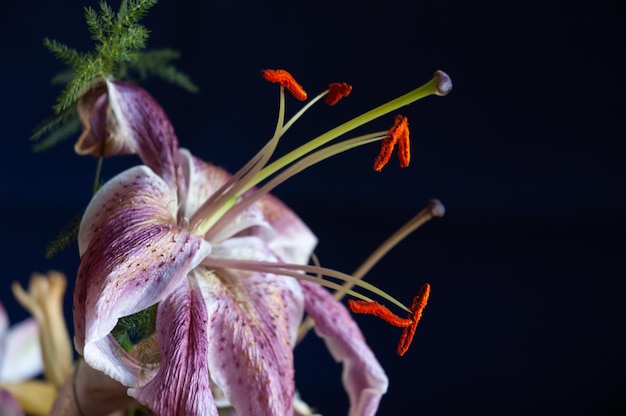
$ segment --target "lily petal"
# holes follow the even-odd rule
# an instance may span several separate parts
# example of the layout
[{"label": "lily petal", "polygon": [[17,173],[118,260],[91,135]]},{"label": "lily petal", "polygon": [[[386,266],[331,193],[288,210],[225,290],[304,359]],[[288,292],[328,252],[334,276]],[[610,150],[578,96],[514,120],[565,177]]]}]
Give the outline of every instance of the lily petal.
[{"label": "lily petal", "polygon": [[339,302],[324,288],[314,283],[306,281],[300,281],[305,297],[305,311],[315,320],[315,330],[318,335],[323,338],[331,354],[335,360],[343,363],[343,371],[342,380],[350,399],[350,407],[349,416],[362,416],[375,415],[382,395],[387,391],[388,381],[384,371],[367,345],[361,332],[345,307]]},{"label": "lily petal", "polygon": [[189,277],[189,284],[183,284],[174,292],[159,304],[157,319],[157,333],[162,359],[157,375],[145,386],[128,390],[129,394],[148,407],[157,415],[218,415],[211,391],[207,361],[207,313],[205,303],[194,277]]},{"label": "lily petal", "polygon": [[4,345],[4,350],[0,358],[0,380],[4,382],[16,382],[26,380],[34,377],[42,373],[43,369],[42,355],[39,340],[39,328],[34,318],[29,318],[11,327],[4,335],[4,337],[0,336],[0,340]]},{"label": "lily petal", "polygon": [[[213,272],[206,269],[201,287],[208,307],[209,323],[209,370],[214,381],[221,388],[240,416],[253,415],[281,416],[293,414],[293,401],[295,393],[293,361],[293,347],[298,324],[302,317],[302,293],[296,281],[292,278],[237,270],[217,270]],[[276,260],[264,243],[256,237],[246,237],[227,240],[222,253],[235,255],[238,259],[249,254],[254,256],[250,260]]]},{"label": "lily petal", "polygon": [[128,360],[108,334],[115,326],[119,318],[131,315],[157,303],[167,297],[185,278],[188,272],[199,264],[211,251],[210,244],[173,223],[178,201],[173,190],[159,177],[147,167],[139,166],[125,171],[108,182],[94,197],[84,215],[79,236],[79,247],[82,254],[82,260],[79,268],[74,296],[74,311],[75,345],[88,364],[126,385],[137,386],[148,381],[141,376],[145,368],[138,367],[129,372]]},{"label": "lily petal", "polygon": [[231,174],[221,168],[206,162],[194,156],[186,149],[181,149],[181,163],[186,183],[187,193],[182,200],[181,208],[185,211],[181,214],[189,219],[201,207],[203,203],[231,178]]},{"label": "lily petal", "polygon": [[259,201],[264,219],[268,221],[271,227],[276,233],[276,237],[269,242],[269,247],[284,263],[307,264],[314,249],[317,244],[317,239],[310,229],[306,225],[295,213],[282,202],[274,196],[268,194]]},{"label": "lily petal", "polygon": [[113,156],[137,153],[145,165],[151,168],[169,184],[173,186],[180,177],[178,141],[172,126],[162,107],[142,88],[135,84],[126,82],[106,80],[104,86],[97,86],[80,100],[77,109],[83,124],[83,132],[75,145],[75,151],[79,154],[89,154],[95,156]]}]

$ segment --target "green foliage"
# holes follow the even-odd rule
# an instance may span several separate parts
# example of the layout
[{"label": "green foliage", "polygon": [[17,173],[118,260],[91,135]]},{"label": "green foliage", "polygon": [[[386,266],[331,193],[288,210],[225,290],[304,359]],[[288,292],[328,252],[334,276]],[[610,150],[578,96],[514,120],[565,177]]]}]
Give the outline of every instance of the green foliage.
[{"label": "green foliage", "polygon": [[45,256],[48,260],[54,256],[65,249],[68,246],[77,239],[79,229],[82,215],[79,215],[74,218],[56,238],[49,243],[46,249]]},{"label": "green foliage", "polygon": [[[65,83],[65,87],[54,106],[55,116],[47,120],[36,129],[31,138],[43,141],[35,147],[35,151],[46,149],[54,145],[63,139],[71,136],[80,126],[74,105],[79,98],[103,78],[133,79],[133,73],[141,80],[151,77],[158,77],[181,87],[191,92],[197,92],[197,88],[185,74],[177,70],[172,62],[179,57],[179,53],[170,49],[145,51],[149,30],[139,23],[151,7],[156,4],[158,0],[122,0],[119,11],[115,12],[105,1],[101,1],[99,12],[90,7],[85,8],[85,17],[91,37],[96,43],[94,50],[86,53],[79,52],[75,49],[55,40],[44,38],[44,45],[71,68],[53,77],[53,83]],[[63,124],[63,128],[51,133]]]},{"label": "green foliage", "polygon": [[198,92],[198,87],[192,82],[188,76],[180,71],[173,65],[172,61],[180,57],[180,52],[170,49],[162,49],[146,51],[140,54],[140,58],[130,62],[120,68],[126,72],[121,72],[122,77],[135,78],[142,80],[152,77],[160,78],[193,93]]},{"label": "green foliage", "polygon": [[132,350],[134,346],[141,343],[155,333],[156,329],[156,321],[157,305],[154,305],[132,315],[120,318],[111,333],[121,347],[128,352]]},{"label": "green foliage", "polygon": [[86,53],[81,53],[66,45],[48,38],[44,39],[44,45],[60,59],[71,67],[74,75],[59,98],[54,108],[56,113],[60,113],[73,105],[82,92],[89,88],[92,82],[100,77],[115,76],[119,65],[125,62],[130,62],[139,58],[139,52],[145,48],[149,32],[145,27],[138,22],[158,0],[123,0],[117,13],[104,1],[100,1],[100,13],[88,6],[85,10],[85,16],[92,39],[96,42],[96,50]]}]

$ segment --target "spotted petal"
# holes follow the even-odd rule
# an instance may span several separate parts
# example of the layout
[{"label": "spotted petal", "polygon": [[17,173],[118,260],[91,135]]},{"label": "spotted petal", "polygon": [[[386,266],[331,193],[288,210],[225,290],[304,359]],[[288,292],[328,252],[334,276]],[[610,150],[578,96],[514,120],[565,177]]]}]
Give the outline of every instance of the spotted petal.
[{"label": "spotted petal", "polygon": [[167,297],[199,262],[210,253],[211,247],[207,242],[176,225],[176,213],[177,204],[176,191],[168,186],[164,181],[147,167],[141,166],[125,171],[108,182],[94,197],[84,215],[79,236],[79,246],[82,258],[78,273],[74,299],[75,345],[89,365],[128,386],[138,386],[149,380],[151,373],[138,365],[133,367],[109,334],[121,317],[131,315],[159,302]]},{"label": "spotted petal", "polygon": [[162,359],[157,375],[145,386],[129,390],[129,394],[148,407],[157,415],[206,415],[217,416],[217,410],[211,393],[207,359],[207,312],[202,294],[194,277],[190,277],[187,284],[183,284],[159,305],[157,319],[157,333]]},{"label": "spotted petal", "polygon": [[[293,401],[295,393],[292,349],[298,324],[302,317],[302,294],[299,286],[293,278],[236,270],[217,269],[213,272],[205,268],[202,290],[207,303],[209,320],[209,368],[211,376],[217,385],[221,388],[240,416],[253,415],[281,416],[293,414]],[[235,256],[240,259],[275,261],[274,257],[262,241],[254,236],[229,239],[222,247],[217,247],[212,256]]]},{"label": "spotted petal", "polygon": [[388,385],[388,380],[382,368],[367,345],[361,332],[345,307],[332,296],[326,289],[312,282],[300,281],[305,297],[305,310],[315,321],[315,330],[318,335],[323,338],[330,352],[334,359],[343,363],[343,374],[342,379],[350,399],[350,416],[362,416],[375,415],[382,395],[386,392]]}]

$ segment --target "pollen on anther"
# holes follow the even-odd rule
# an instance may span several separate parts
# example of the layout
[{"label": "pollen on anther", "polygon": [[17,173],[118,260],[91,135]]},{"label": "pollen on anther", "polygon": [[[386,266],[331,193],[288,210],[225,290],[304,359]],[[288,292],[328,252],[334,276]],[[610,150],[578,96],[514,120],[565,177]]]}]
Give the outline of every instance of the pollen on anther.
[{"label": "pollen on anther", "polygon": [[430,285],[427,283],[422,286],[418,295],[414,299],[411,306],[411,310],[412,314],[409,314],[410,319],[412,316],[412,324],[404,328],[399,342],[397,348],[398,355],[403,356],[410,346],[415,335],[416,329],[429,298],[430,292]]},{"label": "pollen on anther", "polygon": [[405,328],[411,326],[413,322],[410,316],[406,319],[397,316],[386,307],[374,301],[352,300],[348,300],[347,304],[349,308],[353,313],[366,314],[370,314],[375,316],[394,326]]},{"label": "pollen on anther", "polygon": [[269,82],[277,83],[290,92],[297,100],[302,101],[307,100],[307,94],[303,87],[298,83],[288,71],[280,69],[276,70],[267,69],[260,71],[263,78]]},{"label": "pollen on anther", "polygon": [[330,106],[334,106],[341,99],[348,96],[352,90],[352,86],[346,83],[331,83],[328,88],[329,92],[325,99],[325,103]]},{"label": "pollen on anther", "polygon": [[381,149],[377,157],[374,162],[374,170],[379,171],[387,164],[397,143],[399,147],[398,157],[399,157],[401,167],[407,167],[410,162],[410,147],[408,123],[408,118],[401,115],[397,115],[391,128],[381,143]]}]

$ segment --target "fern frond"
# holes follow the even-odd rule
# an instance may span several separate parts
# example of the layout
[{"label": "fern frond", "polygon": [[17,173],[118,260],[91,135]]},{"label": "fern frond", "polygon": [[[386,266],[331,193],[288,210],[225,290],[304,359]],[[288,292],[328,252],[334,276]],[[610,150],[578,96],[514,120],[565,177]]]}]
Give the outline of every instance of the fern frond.
[{"label": "fern frond", "polygon": [[44,38],[44,46],[52,52],[60,59],[65,63],[69,65],[73,68],[79,66],[81,62],[85,60],[85,56],[74,49],[66,45],[51,39]]},{"label": "fern frond", "polygon": [[105,37],[103,23],[99,20],[98,13],[92,8],[88,6],[85,10],[85,16],[88,28],[91,34],[92,39],[97,42],[102,40]]},{"label": "fern frond", "polygon": [[51,258],[69,246],[72,242],[76,241],[78,237],[78,233],[82,216],[80,215],[74,218],[60,233],[56,238],[49,243],[46,249],[45,256],[47,260]]},{"label": "fern frond", "polygon": [[178,70],[171,61],[180,58],[180,53],[172,49],[157,49],[159,50],[144,51],[138,59],[128,64],[127,70],[136,72],[140,79],[144,80],[150,77],[155,77],[160,78],[193,93],[197,93],[199,89],[186,74]]},{"label": "fern frond", "polygon": [[39,152],[52,147],[58,143],[71,137],[76,137],[80,129],[81,125],[80,120],[74,108],[70,108],[73,115],[64,120],[62,124],[59,123],[59,127],[53,130],[45,137],[40,140],[37,144],[33,146],[33,152]]},{"label": "fern frond", "polygon": [[68,119],[72,117],[72,113],[76,113],[74,108],[70,108],[65,111],[48,118],[43,121],[37,125],[33,132],[31,136],[31,140],[38,140],[42,137],[47,134],[51,131],[59,127],[59,125],[65,123]]}]

